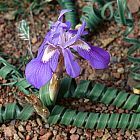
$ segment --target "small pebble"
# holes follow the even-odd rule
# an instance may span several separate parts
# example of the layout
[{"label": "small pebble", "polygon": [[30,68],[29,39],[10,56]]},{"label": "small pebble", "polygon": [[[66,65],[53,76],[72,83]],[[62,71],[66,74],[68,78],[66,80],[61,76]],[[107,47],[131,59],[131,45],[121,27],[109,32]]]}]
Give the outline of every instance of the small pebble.
[{"label": "small pebble", "polygon": [[40,118],[37,118],[36,120],[39,126],[42,126],[42,122]]},{"label": "small pebble", "polygon": [[118,112],[119,113],[124,113],[124,110],[123,109],[119,109]]},{"label": "small pebble", "polygon": [[137,139],[133,136],[135,135],[132,135],[128,138],[131,140],[135,140]]},{"label": "small pebble", "polygon": [[86,130],[86,133],[85,131],[86,138],[91,139],[91,137],[92,135],[90,131]]},{"label": "small pebble", "polygon": [[72,134],[76,132],[76,127],[73,127],[70,131],[71,135]]},{"label": "small pebble", "polygon": [[79,135],[77,134],[73,134],[70,136],[70,140],[79,140]]},{"label": "small pebble", "polygon": [[50,131],[48,132],[42,136],[40,136],[40,140],[49,140],[53,135],[54,134]]},{"label": "small pebble", "polygon": [[84,103],[85,103],[89,102],[89,99],[84,99]]},{"label": "small pebble", "polygon": [[131,136],[131,133],[128,129],[125,133],[126,136],[129,137]]},{"label": "small pebble", "polygon": [[83,130],[79,128],[77,130],[77,134],[81,135],[82,133],[83,135]]},{"label": "small pebble", "polygon": [[25,139],[24,135],[20,132],[18,132],[18,135],[21,139]]},{"label": "small pebble", "polygon": [[100,129],[99,131],[95,131],[94,134],[96,137],[101,138],[103,135],[103,133]]},{"label": "small pebble", "polygon": [[19,136],[15,133],[13,137],[14,139],[15,140],[19,140]]},{"label": "small pebble", "polygon": [[30,135],[26,135],[26,140],[30,140]]},{"label": "small pebble", "polygon": [[46,130],[43,128],[41,128],[39,133],[41,136],[45,134]]},{"label": "small pebble", "polygon": [[63,136],[67,137],[67,133],[63,131],[62,134]]},{"label": "small pebble", "polygon": [[135,132],[136,137],[139,137],[140,139],[140,131],[136,131],[138,132]]},{"label": "small pebble", "polygon": [[86,137],[82,135],[80,136],[80,140],[86,140]]},{"label": "small pebble", "polygon": [[120,73],[119,73],[115,72],[117,73],[112,73],[112,77],[113,76],[118,79],[121,77]]},{"label": "small pebble", "polygon": [[34,140],[38,140],[38,138],[39,137],[35,136],[31,139]]},{"label": "small pebble", "polygon": [[51,126],[49,124],[45,124],[45,128],[49,128]]},{"label": "small pebble", "polygon": [[61,135],[57,135],[55,139],[56,140],[66,140],[63,138],[65,137]]},{"label": "small pebble", "polygon": [[25,130],[23,126],[21,124],[20,126],[19,124],[18,129],[20,132],[25,132]]},{"label": "small pebble", "polygon": [[54,136],[58,135],[57,134],[57,130],[54,130],[52,131]]},{"label": "small pebble", "polygon": [[32,131],[30,130],[32,129],[30,124],[27,124],[26,126],[26,130],[28,131]]},{"label": "small pebble", "polygon": [[117,71],[118,73],[123,74],[125,72],[124,68],[120,67],[122,68],[118,68]]},{"label": "small pebble", "polygon": [[104,73],[101,78],[102,80],[106,80],[109,79],[109,75],[106,73]]}]

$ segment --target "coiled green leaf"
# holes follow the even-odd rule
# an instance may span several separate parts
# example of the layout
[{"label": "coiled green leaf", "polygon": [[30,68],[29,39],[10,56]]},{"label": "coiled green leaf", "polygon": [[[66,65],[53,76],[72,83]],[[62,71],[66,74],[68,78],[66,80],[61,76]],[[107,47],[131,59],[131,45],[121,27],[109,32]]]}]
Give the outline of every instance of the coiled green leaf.
[{"label": "coiled green leaf", "polygon": [[[108,1],[110,2],[106,1],[96,0],[92,0],[92,2],[90,6],[89,4],[88,6],[84,6],[83,10],[82,8],[83,14],[81,18],[82,19],[84,19],[86,21],[87,25],[87,27],[91,30],[92,30],[96,29],[99,25],[100,24],[105,20],[111,20],[113,16],[114,13],[112,5],[115,2],[113,1]],[[98,8],[96,8],[92,6],[91,5],[95,5],[96,3],[98,6]],[[107,9],[109,11],[109,15],[107,17],[106,14]]]},{"label": "coiled green leaf", "polygon": [[78,127],[82,127],[92,129],[100,129],[111,128],[132,129],[136,129],[140,128],[140,114],[118,114],[116,113],[112,114],[98,113],[80,112],[75,110],[67,109],[61,106],[57,105],[53,108],[53,109],[49,118],[48,119],[48,123],[53,124],[60,123],[60,124],[77,126]]},{"label": "coiled green leaf", "polygon": [[0,123],[2,123],[15,119],[24,120],[28,120],[31,115],[33,114],[34,110],[33,106],[28,104],[27,104],[23,107],[22,107],[19,105],[15,103],[9,103],[4,106],[0,107]]},{"label": "coiled green leaf", "polygon": [[10,64],[4,59],[1,57],[0,58],[0,76],[5,79],[9,80],[11,82],[9,82],[5,84],[1,84],[4,85],[16,86],[18,87],[20,91],[24,92],[25,94],[29,94],[29,90],[28,90],[29,88],[35,92],[34,88],[30,85],[22,75],[21,73],[20,75],[20,73],[16,67]]},{"label": "coiled green leaf", "polygon": [[[136,129],[140,128],[140,105],[139,103],[140,97],[137,95],[127,93],[124,91],[120,91],[114,88],[110,87],[108,88],[101,84],[93,84],[89,81],[85,80],[81,81],[77,86],[74,80],[75,79],[68,78],[64,78],[61,83],[61,86],[59,92],[59,99],[62,98],[66,98],[70,97],[77,98],[89,98],[91,101],[102,102],[109,105],[114,105],[120,108],[131,110],[134,110],[138,113],[127,114],[123,114],[111,113],[113,114],[105,113],[100,113],[80,112],[75,110],[67,109],[64,107],[57,105],[54,106],[52,110],[48,119],[48,123],[53,124],[60,123],[60,124],[77,126],[78,127],[82,127],[92,129],[116,128],[127,129]],[[6,105],[2,107],[0,107],[0,123],[1,123],[14,119],[27,120],[32,114],[34,110],[33,106],[27,104],[26,106],[22,107],[15,103],[11,103]],[[46,92],[45,88],[44,90],[44,91]],[[66,85],[68,86],[63,86]]]},{"label": "coiled green leaf", "polygon": [[[131,94],[124,91],[120,91],[112,87],[107,87],[104,85],[98,83],[94,84],[91,84],[91,82],[87,80],[85,80],[81,81],[77,86],[75,83],[76,82],[69,83],[71,84],[75,84],[75,86],[70,85],[66,88],[68,89],[64,91],[69,91],[69,94],[68,94],[65,92],[65,94],[62,94],[63,89],[64,85],[66,82],[66,80],[71,81],[69,80],[64,78],[61,83],[61,85],[60,89],[59,94],[61,94],[61,98],[71,98],[69,97],[78,98],[87,98],[91,100],[92,101],[101,102],[108,105],[113,105],[118,107],[121,108],[129,110],[135,110],[136,112],[140,112],[140,106],[139,102],[140,100],[140,96],[138,95]],[[71,92],[71,87],[75,87],[75,91],[73,88]]]}]

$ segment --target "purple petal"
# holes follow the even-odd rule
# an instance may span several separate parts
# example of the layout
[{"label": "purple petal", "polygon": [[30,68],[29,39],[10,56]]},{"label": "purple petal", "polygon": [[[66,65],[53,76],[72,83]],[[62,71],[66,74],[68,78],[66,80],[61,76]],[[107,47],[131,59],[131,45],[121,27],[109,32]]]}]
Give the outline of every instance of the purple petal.
[{"label": "purple petal", "polygon": [[91,57],[89,53],[90,53],[90,51],[82,49],[81,47],[77,46],[72,46],[73,49],[79,53],[79,55],[83,57],[84,59],[89,60],[91,59]]},{"label": "purple petal", "polygon": [[48,63],[44,63],[39,60],[37,58],[32,60],[27,64],[25,71],[25,75],[28,82],[36,88],[38,88],[38,89],[45,85],[51,78],[52,77],[52,73],[51,68],[50,68]]},{"label": "purple petal", "polygon": [[41,61],[42,61],[42,58],[46,49],[49,49],[51,45],[48,45],[47,43],[45,44],[41,44],[40,48],[38,50],[37,59]]},{"label": "purple petal", "polygon": [[[78,30],[69,30],[68,32],[72,33],[73,34],[77,34]],[[88,31],[83,31],[82,35],[87,35],[88,33]]]},{"label": "purple petal", "polygon": [[102,69],[107,68],[110,61],[110,54],[106,51],[103,49],[98,47],[92,46],[91,48],[92,60],[90,62],[93,67],[97,69]]},{"label": "purple petal", "polygon": [[65,23],[67,26],[66,30],[69,30],[71,27],[71,22],[70,21],[66,21],[66,23]]},{"label": "purple petal", "polygon": [[52,58],[51,57],[49,64],[50,62],[50,66],[53,72],[55,72],[56,69],[58,64],[59,55],[60,55],[59,51],[56,51]]},{"label": "purple petal", "polygon": [[81,28],[80,26],[79,28],[76,35],[68,40],[64,45],[64,48],[66,48],[66,47],[71,45],[75,43],[78,39],[81,39],[79,38],[83,35],[86,24],[85,20],[82,25],[81,24]]},{"label": "purple petal", "polygon": [[74,78],[78,76],[80,73],[80,68],[78,64],[73,55],[69,49],[64,49],[63,51],[64,61],[67,73],[72,77]]},{"label": "purple petal", "polygon": [[65,9],[61,11],[59,16],[58,19],[60,21],[62,21],[63,15],[68,12],[69,12],[73,11],[69,9]]},{"label": "purple petal", "polygon": [[90,62],[93,68],[98,69],[102,69],[107,68],[110,61],[110,57],[109,53],[101,48],[93,46],[89,46],[91,47],[90,50],[83,49],[80,45],[80,48],[77,44],[76,46],[73,46],[73,49],[77,51],[79,54],[81,56]]},{"label": "purple petal", "polygon": [[82,24],[79,28],[77,34],[77,36],[81,36],[82,35],[84,31],[86,26],[86,22],[84,20]]}]

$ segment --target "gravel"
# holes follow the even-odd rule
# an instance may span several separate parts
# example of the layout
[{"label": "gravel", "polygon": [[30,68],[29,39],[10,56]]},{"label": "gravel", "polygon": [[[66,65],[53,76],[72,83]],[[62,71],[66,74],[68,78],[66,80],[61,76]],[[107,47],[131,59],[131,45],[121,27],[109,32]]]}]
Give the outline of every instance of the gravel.
[{"label": "gravel", "polygon": [[[0,128],[0,140],[4,139],[9,140],[18,140],[22,139],[29,140],[68,140],[66,139],[75,140],[89,140],[93,139],[112,140],[140,140],[140,130],[134,130],[132,131],[128,130],[122,131],[118,129],[90,130],[81,128],[73,127],[75,126],[54,125],[50,126],[49,124],[45,123],[35,114],[34,117],[27,121],[16,121],[14,120],[8,123],[3,124]],[[103,47],[110,52],[111,56],[111,61],[108,69],[101,71],[92,69],[88,62],[80,58],[80,65],[82,68],[82,74],[76,79],[77,83],[81,80],[91,80],[94,82],[99,82],[104,84],[108,86],[111,86],[131,92],[130,88],[127,84],[128,74],[128,69],[131,65],[127,59],[127,55],[128,49],[130,45],[122,41],[122,38],[117,37],[112,43],[107,46]],[[4,13],[0,13],[0,39],[1,37],[0,46],[1,46],[0,50],[9,56],[8,61],[14,65],[19,66],[21,61],[21,57],[25,56],[25,52],[27,43],[19,39],[17,33],[15,29],[18,23],[12,20],[10,21],[3,19]],[[47,5],[46,9],[38,15],[34,15],[36,36],[33,35],[32,42],[35,55],[37,50],[40,45],[46,32],[48,29],[48,22],[51,20],[56,21],[58,13],[59,6],[54,7],[54,6]],[[89,99],[65,99],[60,101],[60,105],[64,105],[69,108],[74,109],[81,111],[99,112],[110,113],[129,113],[129,111],[125,110],[112,106],[107,106],[103,104],[90,102]],[[100,30],[94,34],[88,39],[93,45],[97,44],[101,44],[101,48],[103,45],[102,41],[111,37],[112,37],[112,34],[117,34],[118,30],[114,22],[106,22],[105,25],[108,31],[104,30]],[[0,106],[1,106],[9,102],[13,102],[15,101],[14,97],[12,93],[16,93],[21,97],[24,95],[20,92],[15,87],[3,86],[5,87],[0,86],[1,93],[0,96]],[[86,4],[78,0],[79,8]],[[140,30],[139,28],[134,32],[138,33],[130,36],[140,34]],[[8,81],[0,78],[0,83],[5,83]],[[30,23],[30,19],[28,19],[31,27],[33,27],[32,23]],[[135,16],[137,23],[139,18]],[[25,70],[25,66],[20,69]],[[139,25],[136,23],[137,27]]]}]

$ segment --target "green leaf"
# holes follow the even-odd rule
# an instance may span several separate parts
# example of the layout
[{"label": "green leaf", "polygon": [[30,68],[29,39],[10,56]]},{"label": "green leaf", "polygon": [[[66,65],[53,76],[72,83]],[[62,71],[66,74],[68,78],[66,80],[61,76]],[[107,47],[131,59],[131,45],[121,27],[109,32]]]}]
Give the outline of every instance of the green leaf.
[{"label": "green leaf", "polygon": [[79,113],[75,116],[74,120],[73,125],[78,127],[82,127],[88,114],[87,112],[77,112]]},{"label": "green leaf", "polygon": [[54,104],[55,103],[51,100],[49,90],[49,83],[47,83],[47,84],[40,88],[39,93],[40,100],[41,100],[44,106],[50,106]]},{"label": "green leaf", "polygon": [[60,122],[60,124],[69,125],[70,125],[72,121],[74,116],[76,115],[76,111],[75,110],[67,109],[64,114]]},{"label": "green leaf", "polygon": [[0,109],[0,123],[3,123],[3,110],[1,106]]},{"label": "green leaf", "polygon": [[126,102],[127,98],[129,95],[129,94],[123,91],[120,91],[115,98],[115,99],[112,104],[113,105],[114,105],[118,107],[122,106],[122,104],[124,104]]},{"label": "green leaf", "polygon": [[[34,90],[35,93],[36,91],[34,89],[26,80],[15,67],[16,66],[14,66],[10,64],[4,59],[1,57],[0,58],[0,64],[2,67],[0,69],[0,76],[4,78],[5,79],[9,80],[11,82],[9,83],[1,84],[2,86],[7,85],[13,86],[17,86],[19,90],[25,93],[25,94],[29,94],[30,92]],[[28,90],[30,87],[30,91]]]},{"label": "green leaf", "polygon": [[87,128],[94,129],[97,123],[98,119],[99,113],[90,113],[87,119],[86,118],[86,123],[85,127]]},{"label": "green leaf", "polygon": [[133,129],[133,130],[138,128],[140,117],[139,115],[135,114],[131,116],[131,119],[128,129]]},{"label": "green leaf", "polygon": [[8,5],[5,3],[0,2],[0,11],[5,12],[7,12],[8,8]]},{"label": "green leaf", "polygon": [[21,20],[18,28],[19,30],[19,34],[20,38],[24,39],[25,40],[30,40],[29,27],[29,26],[25,20],[22,20],[22,22]]},{"label": "green leaf", "polygon": [[125,103],[123,107],[122,106],[123,109],[128,108],[131,110],[133,107],[134,106],[139,102],[139,96],[137,95],[130,94],[130,95],[127,100],[126,102],[125,100]]},{"label": "green leaf", "polygon": [[33,113],[34,111],[34,107],[30,104],[26,104],[21,111],[21,113],[20,111],[17,115],[17,119],[22,120],[28,120]]},{"label": "green leaf", "polygon": [[102,129],[106,128],[107,124],[110,114],[102,114],[104,113],[100,114],[100,116],[98,120],[97,129]]},{"label": "green leaf", "polygon": [[90,85],[90,81],[88,81],[82,80],[84,81],[80,81],[80,82],[75,90],[73,94],[73,97],[82,98],[80,97],[85,97],[87,92]]},{"label": "green leaf", "polygon": [[[113,129],[117,128],[118,123],[120,116],[120,114],[117,114],[113,113],[112,115],[111,113],[109,120],[108,119],[108,124],[107,128],[113,128]],[[115,120],[115,121],[114,122],[114,120]]]},{"label": "green leaf", "polygon": [[75,80],[71,78],[64,77],[61,81],[60,88],[58,94],[58,99],[60,98],[64,98],[62,97],[66,98],[71,97],[75,90]]},{"label": "green leaf", "polygon": [[3,66],[0,70],[0,75],[2,78],[6,78],[6,76],[10,73],[12,73],[10,72],[14,69],[8,66]]},{"label": "green leaf", "polygon": [[113,101],[112,100],[116,98],[116,93],[117,95],[118,90],[111,87],[110,89],[109,87],[101,99],[101,103],[102,102],[105,104],[109,104]]},{"label": "green leaf", "polygon": [[59,120],[61,116],[61,114],[64,110],[66,108],[56,105],[53,109],[51,113],[51,114],[48,119],[48,123],[52,124],[56,124]]},{"label": "green leaf", "polygon": [[66,20],[71,22],[72,26],[73,29],[78,23],[78,18],[76,10],[77,11],[75,4],[75,1],[71,0],[68,1],[64,0],[57,0],[60,5],[62,8],[63,9],[69,9],[73,11],[70,12],[65,14]]},{"label": "green leaf", "polygon": [[4,121],[11,120],[14,118],[15,118],[15,113],[16,109],[15,111],[16,105],[15,103],[8,103],[10,104],[6,104],[5,109],[5,110],[2,115],[3,117],[3,119]]},{"label": "green leaf", "polygon": [[97,101],[103,92],[103,91],[105,87],[104,85],[98,83],[96,84],[95,84],[91,91],[90,91],[88,95],[87,93],[87,98],[91,99],[93,101]]},{"label": "green leaf", "polygon": [[130,114],[122,114],[118,123],[118,127],[117,125],[118,128],[126,129],[129,123]]}]

